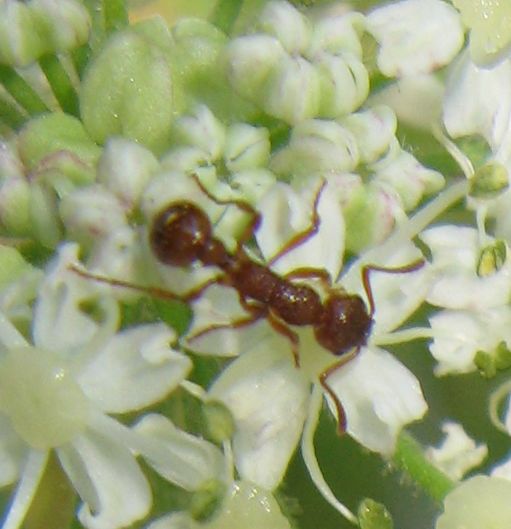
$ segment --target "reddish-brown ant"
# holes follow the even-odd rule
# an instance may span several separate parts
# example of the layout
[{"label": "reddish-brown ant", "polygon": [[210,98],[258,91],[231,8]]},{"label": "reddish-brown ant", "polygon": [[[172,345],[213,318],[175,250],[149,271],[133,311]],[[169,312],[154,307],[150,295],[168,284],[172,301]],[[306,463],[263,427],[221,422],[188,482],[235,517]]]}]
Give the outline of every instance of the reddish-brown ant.
[{"label": "reddish-brown ant", "polygon": [[[339,431],[345,432],[346,420],[343,408],[327,380],[330,375],[358,353],[361,347],[366,344],[372,327],[375,308],[369,277],[371,271],[382,271],[392,273],[403,273],[417,270],[425,264],[422,259],[403,267],[389,268],[367,265],[362,268],[362,281],[369,305],[369,311],[359,295],[332,288],[327,271],[308,268],[299,269],[280,277],[269,266],[292,249],[304,242],[319,230],[320,220],[317,210],[324,183],[318,191],[313,205],[312,222],[309,228],[295,236],[283,249],[266,264],[258,263],[247,254],[244,245],[254,234],[260,222],[260,214],[245,202],[234,200],[220,200],[212,196],[196,179],[199,186],[210,199],[221,205],[236,205],[251,217],[245,231],[239,239],[235,251],[230,252],[221,240],[214,236],[211,221],[204,211],[192,202],[183,200],[171,203],[155,217],[150,230],[150,245],[158,260],[165,264],[176,266],[189,266],[197,262],[220,269],[222,274],[184,295],[177,295],[155,288],[140,289],[156,296],[190,301],[197,298],[212,282],[230,286],[237,291],[241,303],[248,313],[247,318],[232,323],[229,327],[237,327],[265,318],[275,330],[290,340],[295,366],[299,367],[298,336],[289,326],[311,326],[318,343],[341,359],[325,370],[319,376],[320,383],[332,398],[337,408]],[[324,299],[309,285],[292,281],[298,278],[318,278],[329,287]],[[77,273],[119,286],[134,287],[122,281],[110,280],[82,272],[76,268]],[[209,332],[216,327],[211,327],[202,332]]]}]

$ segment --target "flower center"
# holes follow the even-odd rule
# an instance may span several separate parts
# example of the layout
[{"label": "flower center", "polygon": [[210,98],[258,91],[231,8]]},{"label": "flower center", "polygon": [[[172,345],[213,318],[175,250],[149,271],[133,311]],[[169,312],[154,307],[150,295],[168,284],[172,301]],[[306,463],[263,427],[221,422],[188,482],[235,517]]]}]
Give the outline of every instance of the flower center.
[{"label": "flower center", "polygon": [[14,429],[31,447],[39,449],[49,449],[66,443],[83,430],[87,424],[89,412],[88,401],[82,390],[58,360],[54,353],[30,347],[11,349],[8,354],[0,360],[0,411],[4,412],[11,420]]}]

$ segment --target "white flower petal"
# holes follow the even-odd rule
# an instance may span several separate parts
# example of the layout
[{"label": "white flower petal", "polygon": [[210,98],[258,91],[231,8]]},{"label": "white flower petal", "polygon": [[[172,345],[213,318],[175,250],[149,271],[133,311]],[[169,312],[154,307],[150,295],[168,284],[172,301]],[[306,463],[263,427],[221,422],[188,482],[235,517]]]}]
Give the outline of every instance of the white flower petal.
[{"label": "white flower petal", "polygon": [[442,307],[453,309],[461,309],[478,310],[505,305],[508,301],[511,293],[511,263],[510,259],[499,271],[485,277],[478,277],[476,268],[479,259],[480,245],[477,229],[466,227],[446,225],[428,229],[421,234],[421,238],[430,248],[432,255],[432,272],[434,276],[434,281],[427,297],[429,303]]},{"label": "white flower petal", "polygon": [[473,439],[469,437],[461,425],[450,420],[442,425],[442,430],[445,435],[444,439],[438,448],[430,447],[425,452],[427,457],[439,468],[452,479],[456,481],[460,480],[469,470],[480,465],[484,460],[488,454],[488,449],[485,443],[477,445]]},{"label": "white flower petal", "polygon": [[[320,220],[319,229],[302,243],[291,249],[279,258],[273,267],[278,273],[283,274],[298,268],[314,268],[327,270],[332,278],[336,278],[341,270],[344,250],[344,220],[335,191],[327,183],[322,190],[317,209]],[[317,181],[315,186],[310,186],[300,194],[285,184],[278,184],[261,200],[260,207],[264,213],[262,225],[256,234],[258,244],[265,258],[269,259],[279,251],[295,235],[311,227],[312,208],[318,192]]]},{"label": "white flower petal", "polygon": [[368,29],[380,44],[381,48],[378,57],[378,66],[383,73],[388,76],[402,76],[428,72],[438,68],[450,62],[460,49],[463,43],[463,30],[458,12],[451,6],[445,2],[438,0],[401,0],[376,9],[367,16],[367,23]]},{"label": "white flower petal", "polygon": [[34,497],[37,491],[38,486],[45,470],[49,454],[49,452],[42,452],[35,450],[31,450],[28,454],[25,464],[22,470],[21,478],[18,484],[6,517],[3,521],[2,525],[2,529],[19,529]]},{"label": "white flower petal", "polygon": [[209,480],[224,478],[224,461],[221,451],[212,444],[178,429],[164,416],[156,414],[150,414],[144,416],[134,427],[134,431],[143,438],[138,448],[147,461],[156,471],[167,479],[188,490],[197,490]]},{"label": "white flower petal", "polygon": [[507,87],[511,85],[511,61],[504,61],[491,69],[479,68],[471,62],[468,54],[464,54],[456,64],[450,75],[444,102],[444,124],[450,136],[456,137],[474,134],[481,134],[488,142],[493,150],[497,149],[509,131],[509,124],[511,113],[511,98]]},{"label": "white flower petal", "polygon": [[[374,336],[389,332],[395,329],[407,319],[423,302],[430,287],[431,281],[429,266],[426,264],[418,270],[399,273],[392,272],[392,268],[410,265],[422,257],[415,246],[408,244],[401,247],[395,251],[390,262],[378,263],[378,266],[388,267],[391,271],[382,271],[374,270],[370,272],[369,281],[375,304],[374,324],[372,334]],[[361,277],[356,273],[358,266],[355,262],[354,269],[350,269],[346,278],[341,278],[340,284],[351,293],[356,293],[366,296],[361,283]]]},{"label": "white flower petal", "polygon": [[443,82],[435,76],[430,74],[421,74],[413,76],[408,76],[397,80],[371,96],[371,102],[386,105],[392,108],[401,123],[409,124],[413,127],[430,131],[441,122],[443,98],[445,90]]},{"label": "white flower petal", "polygon": [[142,325],[125,330],[112,338],[99,353],[78,375],[78,382],[85,393],[102,411],[110,413],[122,413],[142,408],[161,400],[183,380],[191,369],[191,362],[189,358],[173,350],[168,344],[175,340],[175,333],[163,324]]},{"label": "white flower petal", "polygon": [[83,278],[70,270],[71,265],[78,265],[78,244],[67,244],[60,247],[58,257],[52,264],[40,288],[39,295],[36,303],[32,333],[35,345],[46,350],[64,352],[68,356],[79,348],[90,342],[99,332],[112,330],[117,323],[118,315],[118,310],[115,300],[106,297],[102,306],[105,312],[104,319],[101,323],[95,322],[92,317],[86,314],[81,305],[87,300],[91,300],[97,292],[94,282]]},{"label": "white flower petal", "polygon": [[445,310],[430,317],[429,319],[434,338],[429,347],[431,353],[439,363],[435,371],[439,375],[451,373],[463,373],[475,370],[474,359],[477,351],[493,352],[502,339],[511,344],[511,310],[508,306],[504,306],[474,312],[466,311]]},{"label": "white flower petal", "polygon": [[12,483],[17,480],[22,470],[24,457],[27,455],[27,449],[25,443],[21,440],[12,428],[8,419],[0,415],[0,488]]},{"label": "white flower petal", "polygon": [[[340,400],[346,412],[348,433],[363,445],[372,450],[387,455],[392,453],[398,435],[403,426],[422,417],[428,408],[423,397],[419,382],[409,370],[389,353],[381,349],[367,347],[362,349],[357,357],[332,374],[327,380],[328,383]],[[329,401],[333,412],[333,403]]]},{"label": "white flower petal", "polygon": [[121,445],[93,432],[89,432],[77,438],[74,442],[57,449],[58,456],[65,471],[84,503],[79,510],[78,517],[81,523],[89,529],[114,529],[129,525],[145,516],[151,505],[151,493],[148,482],[130,451]]},{"label": "white flower petal", "polygon": [[309,385],[303,374],[294,365],[287,340],[272,336],[268,340],[260,342],[256,348],[244,354],[236,360],[221,374],[209,392],[210,397],[222,401],[229,409],[234,416],[236,427],[233,442],[233,446],[236,465],[242,477],[270,490],[274,489],[280,482],[300,437],[307,410],[307,403],[309,396]]}]

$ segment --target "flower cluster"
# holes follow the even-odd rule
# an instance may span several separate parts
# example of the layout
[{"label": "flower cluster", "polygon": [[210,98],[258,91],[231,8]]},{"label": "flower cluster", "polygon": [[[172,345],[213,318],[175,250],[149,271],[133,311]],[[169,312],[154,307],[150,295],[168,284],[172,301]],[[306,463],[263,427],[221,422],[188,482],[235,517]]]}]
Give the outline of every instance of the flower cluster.
[{"label": "flower cluster", "polygon": [[[0,0],[0,425],[0,484],[10,491],[1,528],[72,526],[74,499],[80,498],[76,518],[86,529],[116,529],[135,525],[149,529],[286,528],[310,524],[292,502],[300,488],[288,478],[302,459],[301,479],[347,521],[364,528],[391,527],[391,511],[373,499],[373,481],[354,462],[342,481],[362,480],[362,493],[354,500],[332,472],[338,458],[316,448],[316,432],[337,456],[346,447],[366,462],[375,454],[409,476],[445,509],[436,518],[437,529],[505,525],[510,518],[511,458],[493,454],[493,437],[477,443],[481,425],[464,424],[462,410],[490,396],[486,422],[496,435],[511,436],[511,330],[510,198],[511,128],[509,8],[504,2],[424,0],[377,1],[364,11],[342,2],[266,0],[254,13],[252,3],[219,0],[207,18],[186,18],[167,24],[162,17],[141,18],[120,0]],[[416,436],[431,447],[423,449],[403,428],[421,420]],[[457,396],[439,388],[453,380],[467,388]],[[51,504],[60,489],[68,491],[67,505]]]}]

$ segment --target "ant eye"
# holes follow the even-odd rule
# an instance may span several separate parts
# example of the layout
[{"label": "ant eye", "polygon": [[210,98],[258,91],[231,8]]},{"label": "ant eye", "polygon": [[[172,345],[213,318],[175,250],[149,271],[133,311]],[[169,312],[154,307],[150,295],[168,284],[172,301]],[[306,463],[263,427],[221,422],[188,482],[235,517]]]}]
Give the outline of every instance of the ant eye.
[{"label": "ant eye", "polygon": [[176,266],[187,266],[199,259],[206,243],[211,239],[211,227],[208,217],[197,207],[189,203],[173,204],[161,212],[154,220],[150,234],[150,242],[152,249],[159,260],[163,263]]}]

